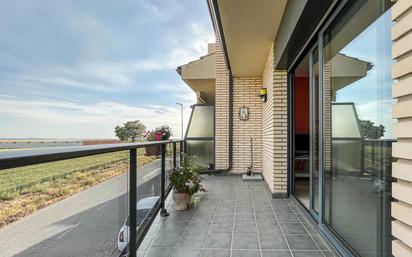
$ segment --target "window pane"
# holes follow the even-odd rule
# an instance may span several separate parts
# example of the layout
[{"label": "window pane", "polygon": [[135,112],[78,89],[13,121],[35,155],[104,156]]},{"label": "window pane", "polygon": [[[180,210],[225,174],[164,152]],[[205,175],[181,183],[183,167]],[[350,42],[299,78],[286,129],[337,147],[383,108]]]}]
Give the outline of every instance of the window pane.
[{"label": "window pane", "polygon": [[214,149],[214,145],[212,140],[189,140],[186,142],[187,152],[188,155],[193,157],[195,163],[206,165],[213,164],[214,162],[214,155],[213,151]]},{"label": "window pane", "polygon": [[195,105],[193,111],[192,118],[190,122],[190,127],[189,125],[187,136],[188,138],[199,137],[213,137],[213,106],[203,106]]},{"label": "window pane", "polygon": [[381,1],[356,1],[340,15],[324,34],[323,65],[323,148],[325,221],[331,230],[362,257],[390,256],[390,239],[385,235],[390,235],[390,210],[391,146],[393,141],[392,124],[392,108],[393,102],[391,94],[392,81],[391,76],[391,19],[389,11],[380,16]]}]

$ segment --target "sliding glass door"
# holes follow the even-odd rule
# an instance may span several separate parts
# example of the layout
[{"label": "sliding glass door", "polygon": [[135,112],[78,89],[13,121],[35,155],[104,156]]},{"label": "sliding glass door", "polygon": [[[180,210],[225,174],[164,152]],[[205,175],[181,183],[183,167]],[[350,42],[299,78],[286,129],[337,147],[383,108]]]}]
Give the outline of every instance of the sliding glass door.
[{"label": "sliding glass door", "polygon": [[392,131],[392,102],[391,89],[392,85],[391,72],[391,39],[390,35],[391,21],[389,12],[381,15],[382,10],[378,0],[356,2],[345,9],[341,13],[325,30],[322,37],[323,75],[323,165],[324,185],[323,189],[324,223],[328,230],[355,255],[365,257],[390,256],[390,193],[391,171],[391,145],[394,139]]},{"label": "sliding glass door", "polygon": [[320,181],[319,178],[319,64],[318,59],[319,53],[318,48],[316,45],[310,53],[310,68],[311,72],[310,99],[310,105],[311,109],[310,114],[310,120],[311,124],[310,129],[310,158],[311,190],[311,211],[318,217],[320,205],[319,202]]},{"label": "sliding glass door", "polygon": [[345,255],[365,257],[391,257],[391,216],[390,209],[391,175],[393,132],[392,107],[394,103],[391,94],[392,85],[391,70],[391,14],[388,10],[391,1],[379,0],[358,0],[340,4],[336,11],[322,27],[310,47],[291,69],[292,115],[291,135],[292,163],[292,193],[295,197],[319,223],[321,232]]},{"label": "sliding glass door", "polygon": [[316,45],[302,60],[296,67],[293,73],[294,77],[293,90],[293,104],[294,124],[293,128],[294,144],[294,173],[293,194],[303,205],[317,217],[319,212],[319,117],[319,81],[318,48]]}]

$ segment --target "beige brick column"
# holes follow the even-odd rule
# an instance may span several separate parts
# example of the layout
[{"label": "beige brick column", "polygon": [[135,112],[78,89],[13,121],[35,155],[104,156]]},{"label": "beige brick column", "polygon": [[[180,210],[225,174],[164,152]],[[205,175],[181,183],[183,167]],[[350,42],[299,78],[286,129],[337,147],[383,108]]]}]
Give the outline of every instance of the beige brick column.
[{"label": "beige brick column", "polygon": [[275,140],[274,131],[274,96],[273,98],[274,86],[273,82],[274,76],[274,48],[272,44],[266,64],[264,72],[262,78],[262,87],[266,88],[267,92],[267,99],[266,103],[262,103],[262,175],[272,193],[273,193],[274,189],[274,138]]},{"label": "beige brick column", "polygon": [[218,33],[216,33],[215,55],[216,61],[216,67],[215,112],[215,163],[216,169],[227,169],[229,166],[229,72],[226,65],[225,58],[221,43],[220,38]]},{"label": "beige brick column", "polygon": [[287,187],[288,183],[287,179],[288,147],[287,135],[288,129],[288,116],[287,103],[288,99],[287,92],[287,71],[274,70],[274,46],[272,45],[267,61],[265,69],[262,78],[262,86],[267,89],[267,102],[262,104],[262,174],[272,193],[276,197],[283,197],[287,192]]},{"label": "beige brick column", "polygon": [[287,193],[287,186],[288,182],[287,179],[288,147],[288,142],[287,138],[288,126],[288,114],[287,75],[287,71],[274,70],[273,79],[273,97],[274,131],[274,163],[273,176],[274,180],[273,185],[273,194],[275,195],[281,196]]},{"label": "beige brick column", "polygon": [[397,123],[394,126],[394,133],[397,138],[397,142],[393,144],[392,152],[392,156],[399,159],[393,163],[392,170],[392,176],[397,181],[392,184],[392,196],[397,200],[392,203],[392,217],[395,219],[392,222],[392,234],[395,238],[392,244],[392,253],[394,257],[412,256],[412,30],[412,1],[408,0],[398,0],[392,8],[392,19],[394,22],[392,29],[392,37],[393,43],[392,56],[396,62],[393,64],[392,75],[395,82],[393,88],[393,96],[397,101],[393,108],[393,117],[397,119]]}]

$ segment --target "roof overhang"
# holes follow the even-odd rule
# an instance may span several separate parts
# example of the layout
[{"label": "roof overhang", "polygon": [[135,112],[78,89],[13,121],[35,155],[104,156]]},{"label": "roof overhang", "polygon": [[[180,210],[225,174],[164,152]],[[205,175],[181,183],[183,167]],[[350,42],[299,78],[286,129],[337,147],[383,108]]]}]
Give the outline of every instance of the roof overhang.
[{"label": "roof overhang", "polygon": [[180,74],[181,78],[197,95],[200,102],[203,103],[214,104],[215,94],[215,54],[211,53],[199,59],[183,65],[177,68],[177,72]]},{"label": "roof overhang", "polygon": [[270,49],[274,40],[280,24],[287,0],[261,0],[257,1],[245,0],[208,0],[211,15],[215,28],[220,35],[225,52],[229,67],[233,76],[239,77],[262,76]]}]

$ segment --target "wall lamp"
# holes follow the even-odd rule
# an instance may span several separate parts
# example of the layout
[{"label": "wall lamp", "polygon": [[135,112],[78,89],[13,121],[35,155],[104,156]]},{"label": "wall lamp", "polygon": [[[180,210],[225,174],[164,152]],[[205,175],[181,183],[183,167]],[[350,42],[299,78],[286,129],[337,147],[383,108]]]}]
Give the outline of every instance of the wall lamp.
[{"label": "wall lamp", "polygon": [[266,103],[267,99],[267,89],[265,88],[261,88],[259,93],[262,103]]}]

